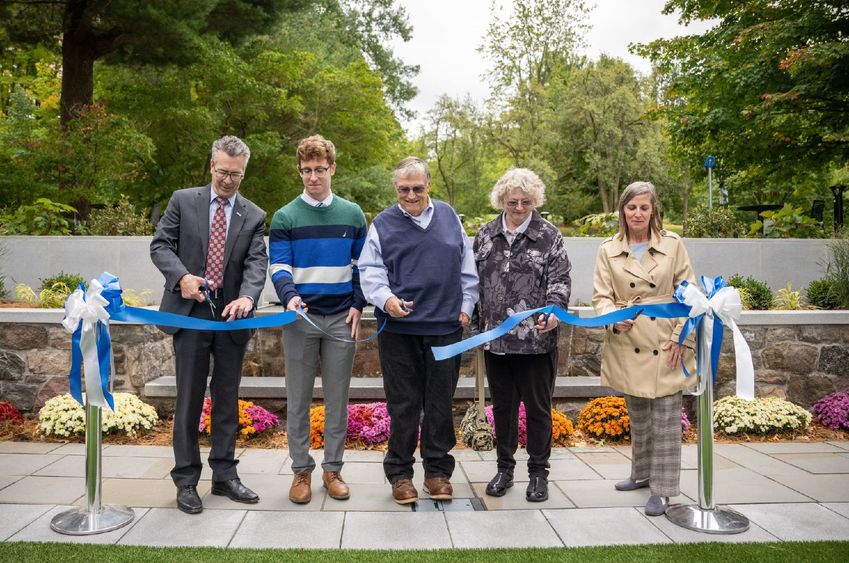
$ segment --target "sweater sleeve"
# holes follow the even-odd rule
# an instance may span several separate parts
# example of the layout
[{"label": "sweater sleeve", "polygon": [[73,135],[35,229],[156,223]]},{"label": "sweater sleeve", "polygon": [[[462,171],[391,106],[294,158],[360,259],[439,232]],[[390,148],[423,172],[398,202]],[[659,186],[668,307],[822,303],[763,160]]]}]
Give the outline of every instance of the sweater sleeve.
[{"label": "sweater sleeve", "polygon": [[293,274],[292,230],[287,219],[284,209],[280,209],[273,215],[269,238],[269,272],[281,305],[286,306],[291,299],[298,295],[294,285]]}]

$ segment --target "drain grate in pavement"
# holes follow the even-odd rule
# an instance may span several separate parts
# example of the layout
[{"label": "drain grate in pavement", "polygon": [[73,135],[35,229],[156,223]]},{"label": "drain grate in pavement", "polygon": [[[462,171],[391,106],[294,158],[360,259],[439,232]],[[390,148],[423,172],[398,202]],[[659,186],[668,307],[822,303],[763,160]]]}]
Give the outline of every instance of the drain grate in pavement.
[{"label": "drain grate in pavement", "polygon": [[444,501],[429,499],[421,499],[412,505],[412,511],[417,512],[438,512],[461,511],[482,511],[486,509],[480,499],[474,498],[455,498],[451,501]]}]

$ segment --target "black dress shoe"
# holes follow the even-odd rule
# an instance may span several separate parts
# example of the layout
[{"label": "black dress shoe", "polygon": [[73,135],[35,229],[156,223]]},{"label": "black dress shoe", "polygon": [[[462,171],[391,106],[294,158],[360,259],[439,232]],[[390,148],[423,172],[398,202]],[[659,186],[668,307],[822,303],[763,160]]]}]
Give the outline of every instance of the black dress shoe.
[{"label": "black dress shoe", "polygon": [[529,484],[526,493],[526,499],[530,502],[542,502],[548,500],[548,489],[547,478],[540,476],[531,476]]},{"label": "black dress shoe", "polygon": [[177,505],[180,510],[189,514],[196,514],[202,512],[203,506],[200,498],[194,485],[178,487],[177,494]]},{"label": "black dress shoe", "polygon": [[490,496],[498,497],[505,496],[507,489],[513,486],[513,475],[505,471],[498,471],[496,474],[488,484],[485,490],[486,494]]},{"label": "black dress shoe", "polygon": [[256,504],[259,500],[259,496],[241,483],[240,479],[236,478],[221,482],[217,482],[213,481],[211,493],[215,495],[226,496],[232,500],[238,502],[250,504]]}]

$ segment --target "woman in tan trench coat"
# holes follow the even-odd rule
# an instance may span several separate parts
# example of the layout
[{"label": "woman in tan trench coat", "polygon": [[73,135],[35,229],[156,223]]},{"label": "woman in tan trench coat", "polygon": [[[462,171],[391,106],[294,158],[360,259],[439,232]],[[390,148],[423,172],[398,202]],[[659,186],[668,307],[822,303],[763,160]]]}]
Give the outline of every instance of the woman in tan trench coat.
[{"label": "woman in tan trench coat", "polygon": [[[670,498],[679,494],[682,390],[693,383],[681,371],[682,360],[694,366],[693,350],[677,343],[684,319],[664,319],[640,315],[635,320],[627,320],[608,327],[602,359],[601,382],[623,393],[628,407],[632,447],[632,468],[630,478],[615,484],[617,490],[632,490],[649,486],[652,494],[646,505],[646,514],[654,516],[665,513]],[[650,182],[634,182],[624,190],[618,204],[620,231],[602,243],[598,252],[594,275],[593,306],[597,314],[602,315],[630,305],[673,302],[672,294],[682,280],[695,281],[686,249],[677,235],[663,230],[655,188]]]}]

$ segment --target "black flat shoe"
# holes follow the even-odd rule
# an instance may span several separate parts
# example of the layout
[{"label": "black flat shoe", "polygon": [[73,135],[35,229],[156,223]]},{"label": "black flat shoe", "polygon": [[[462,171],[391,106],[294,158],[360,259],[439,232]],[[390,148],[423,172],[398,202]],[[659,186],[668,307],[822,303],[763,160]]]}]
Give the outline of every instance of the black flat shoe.
[{"label": "black flat shoe", "polygon": [[513,486],[513,475],[504,471],[499,471],[487,485],[485,491],[488,496],[500,497],[505,495],[508,488]]},{"label": "black flat shoe", "polygon": [[259,496],[241,483],[240,479],[237,478],[226,481],[218,482],[213,481],[211,494],[222,496],[226,496],[232,500],[241,503],[254,504],[259,501]]},{"label": "black flat shoe", "polygon": [[186,514],[196,514],[202,512],[203,506],[195,486],[191,485],[178,487],[176,501],[177,499],[177,507]]},{"label": "black flat shoe", "polygon": [[526,500],[530,502],[542,502],[548,500],[548,489],[547,478],[540,476],[532,476],[528,485],[526,493]]}]

